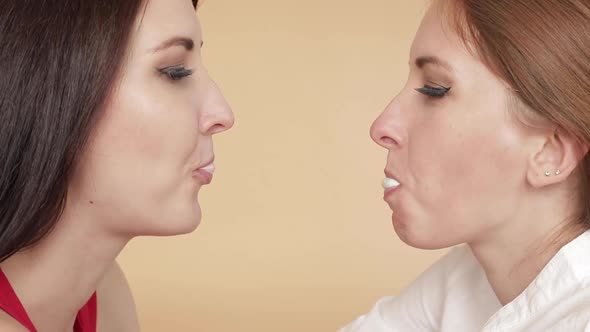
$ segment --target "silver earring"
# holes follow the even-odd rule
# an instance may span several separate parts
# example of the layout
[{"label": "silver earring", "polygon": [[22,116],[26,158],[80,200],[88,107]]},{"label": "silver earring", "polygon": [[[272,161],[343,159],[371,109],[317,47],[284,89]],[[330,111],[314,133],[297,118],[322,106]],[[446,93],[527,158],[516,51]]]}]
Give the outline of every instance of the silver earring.
[{"label": "silver earring", "polygon": [[557,175],[561,174],[561,171],[559,170],[557,170],[555,174]]},{"label": "silver earring", "polygon": [[545,176],[549,177],[551,174],[551,172],[547,171],[545,172]]}]

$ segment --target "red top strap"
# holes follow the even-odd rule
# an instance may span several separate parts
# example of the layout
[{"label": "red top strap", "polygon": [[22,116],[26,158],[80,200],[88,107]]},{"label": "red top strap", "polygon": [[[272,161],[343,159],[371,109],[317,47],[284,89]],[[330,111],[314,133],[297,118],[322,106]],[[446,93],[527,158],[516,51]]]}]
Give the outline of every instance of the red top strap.
[{"label": "red top strap", "polygon": [[[0,268],[0,310],[4,311],[25,327],[31,332],[37,332],[25,309],[19,299],[6,276]],[[96,332],[97,318],[97,296],[95,292],[84,306],[79,311],[75,322],[74,329],[75,332]]]},{"label": "red top strap", "polygon": [[84,307],[81,308],[77,316],[74,328],[74,332],[96,332],[97,322],[97,295],[95,291],[91,297]]}]

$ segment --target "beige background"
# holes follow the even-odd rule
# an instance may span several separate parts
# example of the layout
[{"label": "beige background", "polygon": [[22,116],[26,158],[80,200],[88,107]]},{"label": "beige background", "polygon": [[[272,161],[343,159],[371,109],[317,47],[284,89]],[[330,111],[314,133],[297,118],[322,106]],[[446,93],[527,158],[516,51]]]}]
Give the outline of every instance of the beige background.
[{"label": "beige background", "polygon": [[380,186],[386,153],[369,139],[368,129],[372,121],[401,87],[406,79],[409,46],[426,6],[425,0],[372,0],[356,1],[334,0],[207,0],[200,12],[205,38],[205,62],[234,108],[237,122],[233,131],[216,138],[217,171],[214,183],[202,192],[200,201],[204,211],[203,223],[193,235],[169,238],[144,238],[134,240],[119,258],[134,291],[143,331],[270,332],[333,331],[367,311],[379,297],[397,292],[443,252],[424,252],[406,246],[394,235],[389,210],[383,200]]}]

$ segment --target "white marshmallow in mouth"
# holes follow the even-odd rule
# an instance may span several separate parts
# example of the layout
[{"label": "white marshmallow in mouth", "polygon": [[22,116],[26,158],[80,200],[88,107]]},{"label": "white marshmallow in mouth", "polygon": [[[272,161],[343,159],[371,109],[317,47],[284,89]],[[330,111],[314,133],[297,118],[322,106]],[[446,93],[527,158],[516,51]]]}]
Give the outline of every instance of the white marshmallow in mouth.
[{"label": "white marshmallow in mouth", "polygon": [[207,165],[199,169],[205,171],[212,174],[215,172],[215,166],[214,164],[211,164]]},{"label": "white marshmallow in mouth", "polygon": [[397,180],[390,178],[385,178],[382,183],[383,188],[387,190],[388,189],[390,189],[399,186],[400,184]]}]

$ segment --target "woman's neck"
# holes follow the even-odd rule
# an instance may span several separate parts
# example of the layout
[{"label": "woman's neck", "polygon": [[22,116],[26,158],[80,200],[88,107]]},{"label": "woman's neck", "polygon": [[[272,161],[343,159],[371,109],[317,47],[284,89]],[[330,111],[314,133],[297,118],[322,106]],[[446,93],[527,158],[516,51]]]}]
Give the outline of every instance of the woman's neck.
[{"label": "woman's neck", "polygon": [[[75,218],[66,211],[52,232],[37,244],[29,249],[21,251],[2,263],[2,267],[30,318],[39,331],[71,331],[79,309],[86,303],[95,291],[105,272],[115,263],[115,259],[129,239],[120,238],[106,233],[97,227],[98,223],[80,218]],[[75,214],[76,217],[82,214]]]},{"label": "woman's neck", "polygon": [[526,289],[561,248],[584,231],[581,227],[571,227],[572,223],[568,223],[567,216],[572,207],[565,201],[559,208],[553,204],[536,204],[527,208],[523,207],[511,220],[505,222],[487,233],[480,239],[469,244],[475,256],[485,271],[488,280],[501,304],[505,305],[513,300]]}]

